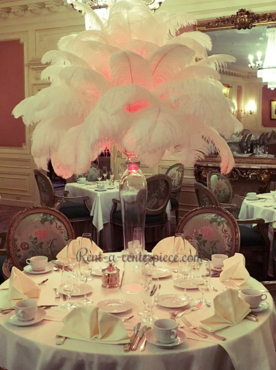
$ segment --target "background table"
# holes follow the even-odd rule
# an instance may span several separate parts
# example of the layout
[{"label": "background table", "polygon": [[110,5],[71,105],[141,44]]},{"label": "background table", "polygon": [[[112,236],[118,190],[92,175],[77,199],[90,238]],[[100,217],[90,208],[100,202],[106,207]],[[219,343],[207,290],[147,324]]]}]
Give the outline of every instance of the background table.
[{"label": "background table", "polygon": [[[215,339],[208,342],[204,341],[185,331],[189,339],[178,347],[167,349],[160,348],[148,343],[144,352],[137,351],[128,353],[123,352],[123,345],[110,345],[67,339],[62,346],[55,346],[55,336],[62,325],[61,321],[44,321],[33,326],[27,327],[17,327],[10,324],[6,321],[6,317],[0,316],[0,336],[1,340],[0,353],[0,366],[10,370],[28,370],[32,369],[41,370],[120,370],[124,369],[139,370],[173,370],[177,369],[194,370],[202,369],[207,370],[275,370],[276,366],[273,337],[276,333],[275,322],[275,308],[271,297],[268,293],[269,308],[258,315],[259,323],[244,320],[236,326],[224,329],[218,332],[228,339],[224,342],[219,342]],[[91,297],[95,303],[108,298],[123,298],[131,301],[133,306],[132,311],[136,316],[125,324],[127,328],[132,328],[140,319],[136,312],[144,307],[140,295],[125,295],[117,289],[106,289],[101,286],[101,277],[96,277],[91,283],[94,292]],[[49,295],[49,299],[53,300],[52,286],[59,285],[61,277],[59,272],[52,272],[41,276],[31,276],[35,281],[39,282],[48,277],[49,281],[42,287],[41,296]],[[172,278],[160,279],[162,285],[160,294],[178,293],[182,291],[173,286]],[[208,314],[210,309],[202,308],[186,317],[193,323],[197,322]],[[169,317],[168,309],[157,307],[153,310],[158,317]],[[251,277],[244,286],[257,288],[264,287]],[[221,292],[226,289],[220,282],[218,278],[212,278],[212,284]],[[197,290],[189,290],[189,295],[194,298],[199,297],[201,293]],[[213,299],[217,293],[211,291],[206,293],[207,299]],[[47,317],[54,316],[52,308],[47,311]],[[3,293],[0,289],[0,301]],[[119,264],[121,271],[123,267]],[[58,304],[59,299],[55,299]]]}]

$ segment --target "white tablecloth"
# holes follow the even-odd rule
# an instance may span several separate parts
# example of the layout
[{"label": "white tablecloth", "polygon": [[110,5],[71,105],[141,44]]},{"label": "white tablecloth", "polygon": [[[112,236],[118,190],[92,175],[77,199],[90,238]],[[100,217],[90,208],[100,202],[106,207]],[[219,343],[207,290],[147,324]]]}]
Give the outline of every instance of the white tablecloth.
[{"label": "white tablecloth", "polygon": [[[6,317],[0,315],[0,366],[12,370],[107,370],[120,370],[124,369],[139,370],[173,370],[177,369],[194,370],[275,370],[276,366],[275,357],[273,335],[276,336],[275,317],[275,308],[271,297],[268,293],[268,302],[270,306],[267,310],[258,314],[258,323],[244,320],[234,327],[224,329],[218,332],[228,339],[224,342],[219,342],[215,339],[210,338],[209,341],[204,341],[183,329],[189,339],[178,347],[167,349],[160,348],[148,343],[144,352],[135,351],[127,353],[123,351],[123,345],[104,345],[68,339],[62,346],[55,346],[55,336],[62,325],[61,321],[44,321],[33,326],[27,327],[19,327],[9,324]],[[92,298],[95,304],[104,299],[113,298],[123,298],[132,302],[134,318],[124,324],[128,329],[132,328],[140,319],[136,312],[144,307],[140,295],[125,295],[117,289],[106,289],[101,286],[101,277],[96,277],[91,283],[93,290]],[[49,299],[53,300],[53,293],[50,288],[60,283],[60,272],[52,272],[46,275],[32,276],[35,281],[39,282],[48,277],[49,281],[42,288],[42,295],[48,295]],[[162,285],[160,294],[175,293],[180,293],[180,289],[174,288],[172,278],[160,279]],[[203,308],[188,315],[187,318],[194,324],[208,315],[209,309]],[[157,317],[169,317],[169,310],[158,306],[154,310]],[[59,313],[66,314],[62,309],[52,308],[47,311],[47,316],[57,317]],[[251,277],[244,286],[258,288],[263,286]],[[221,291],[226,288],[215,277],[211,283]],[[201,293],[197,290],[189,290],[189,295],[194,298],[198,298]],[[206,293],[207,299],[213,299],[217,293],[211,291]],[[4,290],[0,291],[0,300]],[[59,299],[55,299],[58,304]]]}]

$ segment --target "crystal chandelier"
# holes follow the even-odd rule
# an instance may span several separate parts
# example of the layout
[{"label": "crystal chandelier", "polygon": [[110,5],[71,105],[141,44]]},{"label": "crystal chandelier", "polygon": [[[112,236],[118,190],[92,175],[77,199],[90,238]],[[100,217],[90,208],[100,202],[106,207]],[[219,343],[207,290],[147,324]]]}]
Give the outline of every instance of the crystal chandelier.
[{"label": "crystal chandelier", "polygon": [[273,27],[267,28],[266,33],[268,40],[266,53],[263,65],[262,67],[258,69],[257,73],[257,77],[258,77],[262,78],[263,82],[267,83],[269,89],[274,90],[276,87],[276,57],[275,59],[276,51],[276,28],[275,26]]}]

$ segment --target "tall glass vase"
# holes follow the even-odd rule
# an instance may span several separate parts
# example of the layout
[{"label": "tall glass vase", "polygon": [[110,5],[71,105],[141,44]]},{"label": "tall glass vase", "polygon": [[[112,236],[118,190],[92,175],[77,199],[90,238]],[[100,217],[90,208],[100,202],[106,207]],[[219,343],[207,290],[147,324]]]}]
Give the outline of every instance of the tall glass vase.
[{"label": "tall glass vase", "polygon": [[128,158],[126,162],[127,168],[122,177],[120,183],[120,192],[121,210],[123,227],[124,249],[124,271],[121,283],[121,291],[128,293],[138,293],[141,291],[140,272],[139,265],[145,249],[145,238],[144,234],[145,228],[146,206],[147,200],[147,184],[146,179],[139,167],[140,163],[138,158],[134,155],[128,153]]}]

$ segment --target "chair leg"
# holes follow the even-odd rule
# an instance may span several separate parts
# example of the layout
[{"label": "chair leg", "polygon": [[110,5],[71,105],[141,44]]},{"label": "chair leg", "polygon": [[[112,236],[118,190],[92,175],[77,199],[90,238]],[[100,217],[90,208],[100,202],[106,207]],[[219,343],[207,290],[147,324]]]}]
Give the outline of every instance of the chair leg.
[{"label": "chair leg", "polygon": [[179,220],[179,210],[177,209],[175,209],[176,224],[176,228],[178,226]]}]

